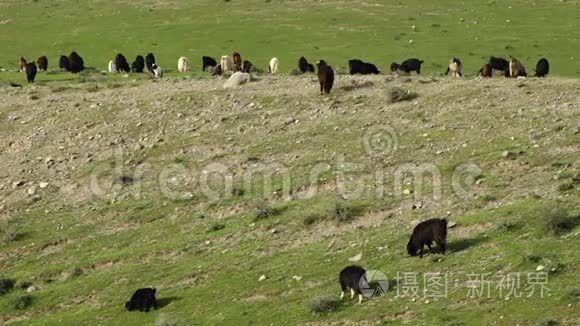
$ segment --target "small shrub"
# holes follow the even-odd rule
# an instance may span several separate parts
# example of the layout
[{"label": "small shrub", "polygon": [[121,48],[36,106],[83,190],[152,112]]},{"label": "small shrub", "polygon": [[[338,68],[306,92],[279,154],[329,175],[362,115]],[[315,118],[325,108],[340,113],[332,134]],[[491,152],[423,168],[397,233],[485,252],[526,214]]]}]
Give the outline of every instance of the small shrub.
[{"label": "small shrub", "polygon": [[504,221],[500,223],[499,223],[496,228],[497,231],[504,232],[513,231],[518,228],[518,225],[515,223],[511,221]]},{"label": "small shrub", "polygon": [[337,310],[339,306],[339,302],[337,300],[324,296],[322,297],[317,297],[307,302],[306,306],[309,311],[313,313],[329,313]]},{"label": "small shrub", "polygon": [[26,281],[20,281],[19,283],[18,281],[17,287],[21,289],[25,290],[32,286],[33,284],[32,282]]},{"label": "small shrub", "polygon": [[2,222],[4,223],[0,223],[0,244],[6,244],[10,242],[16,241],[20,239],[21,235],[17,230],[15,226],[6,222]]},{"label": "small shrub", "polygon": [[209,228],[209,232],[215,232],[224,229],[226,227],[225,224],[216,222],[217,223],[212,224]]},{"label": "small shrub", "polygon": [[301,71],[297,69],[293,69],[290,73],[291,76],[297,76],[302,75],[302,72]]},{"label": "small shrub", "polygon": [[51,89],[52,93],[61,93],[66,91],[70,89],[69,87],[64,86],[61,86]]},{"label": "small shrub", "polygon": [[315,224],[323,219],[322,218],[322,217],[315,214],[309,214],[304,218],[303,222],[305,226],[309,226]]},{"label": "small shrub", "polygon": [[31,305],[33,300],[32,296],[28,295],[24,295],[24,296],[17,297],[13,302],[14,309],[21,310],[27,309]]},{"label": "small shrub", "polygon": [[338,223],[343,223],[348,222],[352,219],[352,215],[349,209],[346,207],[340,202],[337,202],[330,208],[329,213],[329,218],[334,221]]},{"label": "small shrub", "polygon": [[115,178],[113,182],[113,184],[116,184],[125,186],[133,184],[135,181],[133,177],[125,175],[121,175],[121,176]]},{"label": "small shrub", "polygon": [[560,192],[565,192],[574,189],[574,184],[571,182],[567,182],[560,184],[558,188]]},{"label": "small shrub", "polygon": [[544,229],[549,233],[555,235],[559,235],[569,231],[574,228],[575,224],[574,218],[570,217],[567,210],[563,208],[559,207],[554,207],[548,208],[541,214],[544,220]]},{"label": "small shrub", "polygon": [[568,292],[568,296],[571,300],[580,302],[580,289],[576,288],[573,289],[572,289]]},{"label": "small shrub", "polygon": [[239,197],[244,196],[245,192],[245,190],[243,188],[235,187],[232,190],[232,195],[236,197]]},{"label": "small shrub", "polygon": [[485,202],[493,202],[497,200],[497,198],[493,195],[487,194],[483,196],[482,195],[482,200]]},{"label": "small shrub", "polygon": [[540,321],[539,324],[541,326],[555,326],[560,325],[560,323],[552,319],[547,319]]},{"label": "small shrub", "polygon": [[0,296],[4,295],[8,293],[13,290],[14,287],[16,282],[12,279],[4,278],[2,279],[0,279]]},{"label": "small shrub", "polygon": [[256,221],[266,219],[271,217],[275,215],[275,211],[270,205],[266,204],[261,204],[256,210],[255,216],[254,220]]},{"label": "small shrub", "polygon": [[93,85],[87,88],[87,92],[91,93],[98,92],[100,89],[98,85],[96,84],[94,85]]},{"label": "small shrub", "polygon": [[524,257],[525,261],[531,263],[535,264],[540,262],[542,259],[542,257],[534,255],[528,255]]},{"label": "small shrub", "polygon": [[549,274],[553,276],[560,274],[566,270],[567,266],[561,263],[557,263],[549,267]]},{"label": "small shrub", "polygon": [[393,87],[389,89],[388,94],[388,100],[391,104],[405,101],[409,101],[414,99],[418,97],[418,94],[402,88],[398,87]]}]

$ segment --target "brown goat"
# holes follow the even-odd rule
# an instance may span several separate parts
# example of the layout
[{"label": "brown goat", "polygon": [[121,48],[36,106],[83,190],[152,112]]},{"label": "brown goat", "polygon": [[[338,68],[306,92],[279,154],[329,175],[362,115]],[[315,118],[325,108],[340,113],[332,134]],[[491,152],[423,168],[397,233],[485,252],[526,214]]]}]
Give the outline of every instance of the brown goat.
[{"label": "brown goat", "polygon": [[236,72],[241,71],[242,69],[242,60],[241,55],[237,52],[233,52],[232,56],[233,60],[233,71]]},{"label": "brown goat", "polygon": [[43,71],[47,71],[48,65],[48,60],[46,56],[42,56],[38,58],[37,62],[38,66],[38,70]]},{"label": "brown goat", "polygon": [[493,72],[492,67],[490,64],[484,64],[480,70],[479,71],[479,75],[484,78],[490,78],[493,76]]},{"label": "brown goat", "polygon": [[514,78],[520,77],[520,76],[524,77],[528,76],[525,68],[521,62],[515,58],[511,57],[509,64],[509,77]]},{"label": "brown goat", "polygon": [[22,57],[20,57],[19,61],[18,59],[19,70],[20,72],[24,72],[26,68],[27,63],[26,59],[25,59]]},{"label": "brown goat", "polygon": [[320,91],[322,95],[324,93],[329,94],[333,86],[334,80],[334,71],[329,65],[328,66],[324,60],[320,60],[317,65],[318,67],[318,77],[320,85]]}]

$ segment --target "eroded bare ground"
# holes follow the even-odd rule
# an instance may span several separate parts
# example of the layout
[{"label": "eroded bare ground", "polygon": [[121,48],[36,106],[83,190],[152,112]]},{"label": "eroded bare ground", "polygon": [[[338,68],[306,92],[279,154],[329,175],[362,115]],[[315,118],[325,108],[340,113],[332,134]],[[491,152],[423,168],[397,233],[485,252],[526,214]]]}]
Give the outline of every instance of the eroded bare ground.
[{"label": "eroded bare ground", "polygon": [[[339,76],[333,95],[319,96],[315,76],[303,77],[260,77],[257,81],[232,91],[222,90],[223,80],[165,80],[158,82],[144,81],[114,85],[90,84],[33,86],[23,89],[2,88],[2,134],[0,141],[1,189],[3,212],[10,212],[14,203],[40,196],[67,205],[91,201],[95,191],[90,189],[90,174],[101,161],[139,160],[135,162],[123,162],[134,166],[138,163],[165,164],[179,156],[186,156],[197,164],[221,162],[242,170],[249,165],[247,158],[256,152],[262,162],[284,163],[288,166],[314,163],[316,158],[310,157],[311,141],[328,135],[344,145],[322,144],[317,154],[318,159],[331,159],[339,154],[376,165],[376,160],[365,156],[362,141],[351,137],[363,138],[366,129],[393,128],[399,147],[394,154],[382,160],[387,169],[401,162],[442,162],[455,156],[470,160],[468,149],[477,150],[478,146],[513,147],[528,153],[530,161],[540,161],[547,156],[553,158],[578,152],[577,134],[579,111],[578,80],[555,79],[505,80],[452,80],[425,78],[361,77]],[[485,156],[474,160],[512,178],[523,192],[545,191],[532,186],[536,173],[542,174],[541,167],[512,160],[489,162]],[[388,104],[388,90],[392,87],[401,87],[418,93],[418,98],[407,102]],[[103,192],[112,191],[118,185],[110,176],[96,182]],[[271,148],[269,138],[280,140],[288,148]],[[123,151],[123,158],[116,158],[114,153]],[[514,171],[523,172],[515,178]]]}]

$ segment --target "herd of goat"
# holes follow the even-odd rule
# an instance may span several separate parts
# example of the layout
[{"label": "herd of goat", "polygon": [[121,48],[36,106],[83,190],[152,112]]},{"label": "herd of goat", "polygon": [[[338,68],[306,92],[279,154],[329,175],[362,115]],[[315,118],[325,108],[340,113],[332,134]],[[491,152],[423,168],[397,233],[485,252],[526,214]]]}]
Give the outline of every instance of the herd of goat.
[{"label": "herd of goat", "polygon": [[[425,246],[431,251],[434,243],[437,245],[436,253],[445,254],[448,223],[446,219],[433,218],[422,222],[416,225],[408,242],[407,247],[407,252],[411,257],[418,256],[422,257],[426,253]],[[350,292],[351,299],[357,295],[359,304],[363,302],[363,290],[371,288],[366,276],[366,271],[363,267],[355,265],[350,265],[340,271],[338,279],[340,285],[341,291],[340,299],[342,300],[346,293]],[[141,288],[136,290],[125,306],[128,311],[137,311],[148,312],[152,309],[157,309],[156,292],[156,288]]]},{"label": "herd of goat", "polygon": [[[247,60],[243,60],[238,51],[230,55],[221,56],[219,64],[214,58],[207,56],[202,56],[202,71],[210,72],[213,76],[233,74],[237,72],[248,73],[259,73],[263,72]],[[146,69],[154,78],[162,78],[163,70],[157,63],[154,54],[150,53],[145,56],[138,55],[130,65],[125,56],[119,53],[115,58],[108,63],[108,72],[113,73],[143,73]],[[527,77],[528,73],[525,67],[520,61],[513,57],[508,60],[492,56],[479,70],[478,75],[485,78],[493,77],[494,73],[499,71],[503,76],[511,78]],[[27,62],[22,56],[18,62],[20,71],[25,72],[28,83],[33,83],[38,71],[48,71],[48,60],[46,56],[42,56],[36,62]],[[320,93],[330,93],[334,83],[334,69],[323,60],[317,62]],[[63,55],[59,58],[59,68],[72,73],[79,73],[85,69],[84,61],[80,55],[73,51],[68,57]],[[390,67],[391,72],[406,74],[413,72],[420,74],[423,61],[415,58],[404,60],[401,64],[392,63]],[[353,59],[348,62],[349,74],[381,74],[374,64],[357,59]],[[453,77],[462,77],[462,64],[459,58],[453,57],[449,61],[445,75]],[[550,68],[548,59],[542,58],[536,63],[535,77],[544,77],[548,75]],[[315,73],[315,66],[308,62],[306,58],[300,57],[298,61],[298,72],[303,73]],[[177,64],[178,72],[189,72],[190,66],[187,57],[179,57]],[[269,61],[268,70],[269,74],[277,74],[279,70],[279,59],[275,57]]]}]

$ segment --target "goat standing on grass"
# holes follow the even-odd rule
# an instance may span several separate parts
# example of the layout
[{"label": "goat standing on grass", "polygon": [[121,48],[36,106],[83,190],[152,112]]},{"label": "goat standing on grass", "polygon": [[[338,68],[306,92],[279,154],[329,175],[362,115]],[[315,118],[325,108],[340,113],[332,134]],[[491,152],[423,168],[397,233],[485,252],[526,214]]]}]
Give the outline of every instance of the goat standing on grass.
[{"label": "goat standing on grass", "polygon": [[279,71],[279,62],[278,58],[275,57],[271,59],[269,63],[269,73],[272,74],[277,74]]},{"label": "goat standing on grass", "polygon": [[157,65],[158,64],[153,64],[151,68],[152,69],[152,73],[153,77],[158,79],[162,77],[163,77],[163,72],[162,68]]},{"label": "goat standing on grass", "polygon": [[67,56],[61,55],[59,61],[59,68],[63,69],[65,71],[70,71],[70,66],[69,59]]},{"label": "goat standing on grass", "polygon": [[536,66],[535,73],[535,77],[544,77],[548,75],[550,67],[549,64],[548,60],[544,58],[541,58],[538,62]]},{"label": "goat standing on grass", "polygon": [[410,239],[407,245],[407,251],[410,256],[423,256],[424,252],[423,248],[426,246],[431,250],[433,242],[434,242],[438,245],[439,253],[444,254],[446,250],[447,224],[447,219],[439,219],[435,218],[424,221],[418,224],[414,229]]},{"label": "goat standing on grass", "polygon": [[512,57],[510,60],[509,65],[509,75],[511,78],[526,77],[527,77],[527,73],[525,68],[521,62],[517,59]]},{"label": "goat standing on grass", "polygon": [[136,73],[143,73],[143,72],[145,68],[145,61],[142,55],[137,55],[131,66],[131,70]]},{"label": "goat standing on grass", "polygon": [[33,62],[31,62],[26,64],[24,71],[26,75],[28,83],[34,83],[35,78],[37,73],[37,67],[35,63]]},{"label": "goat standing on grass", "polygon": [[461,60],[455,57],[452,57],[449,62],[447,70],[445,74],[445,75],[449,75],[451,77],[462,77],[462,65]]},{"label": "goat standing on grass", "polygon": [[156,59],[153,53],[148,53],[145,58],[145,61],[147,69],[150,73],[153,73],[153,65],[156,64]]},{"label": "goat standing on grass", "polygon": [[20,72],[24,72],[27,64],[27,61],[24,59],[26,58],[20,57],[18,61],[19,69]]},{"label": "goat standing on grass", "polygon": [[363,295],[359,285],[363,284],[364,288],[370,288],[370,287],[365,277],[366,271],[363,267],[352,265],[348,266],[341,271],[339,275],[339,282],[341,289],[341,294],[340,299],[343,299],[347,290],[350,290],[351,296],[351,300],[356,295],[358,295],[358,304],[362,303],[363,299]]},{"label": "goat standing on grass", "polygon": [[189,71],[189,63],[187,58],[182,56],[178,60],[178,65],[177,63],[178,69],[178,71],[184,73]]},{"label": "goat standing on grass", "polygon": [[48,59],[46,56],[42,56],[38,58],[37,62],[38,66],[38,70],[41,71],[47,71],[48,69]]}]

